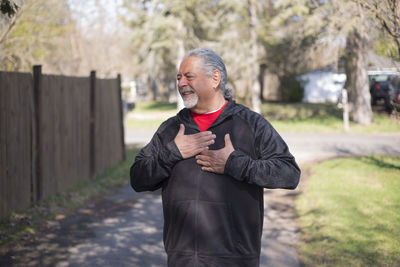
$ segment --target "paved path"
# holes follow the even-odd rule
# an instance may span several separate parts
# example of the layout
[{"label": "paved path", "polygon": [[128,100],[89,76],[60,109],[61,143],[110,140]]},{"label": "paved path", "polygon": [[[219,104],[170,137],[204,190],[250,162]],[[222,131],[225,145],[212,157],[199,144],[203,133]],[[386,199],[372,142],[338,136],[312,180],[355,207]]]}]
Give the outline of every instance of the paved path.
[{"label": "paved path", "polygon": [[[49,229],[33,239],[21,242],[5,254],[1,255],[0,266],[141,266],[166,266],[166,257],[162,242],[162,215],[161,200],[158,192],[137,194],[127,185],[107,196],[91,203],[66,219],[49,223]],[[400,134],[359,135],[313,134],[284,134],[283,136],[300,164],[329,157],[372,154],[391,154],[400,155]],[[279,190],[265,190],[265,210],[264,229],[262,241],[261,266],[299,266],[295,247],[297,230],[294,223],[295,214],[293,200],[293,196],[299,193],[298,189],[293,191]],[[153,132],[145,131],[127,131],[126,140],[128,144],[136,143],[145,144],[151,137]]]}]

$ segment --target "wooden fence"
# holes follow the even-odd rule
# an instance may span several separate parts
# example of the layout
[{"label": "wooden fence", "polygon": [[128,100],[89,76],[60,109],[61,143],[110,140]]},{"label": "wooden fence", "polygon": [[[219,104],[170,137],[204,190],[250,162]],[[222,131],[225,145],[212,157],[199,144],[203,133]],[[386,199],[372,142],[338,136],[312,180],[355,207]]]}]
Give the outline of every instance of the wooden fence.
[{"label": "wooden fence", "polygon": [[17,210],[25,207],[31,203],[57,193],[84,179],[93,179],[97,173],[125,158],[125,152],[120,79],[120,75],[115,79],[97,79],[93,71],[89,77],[70,77],[54,75],[42,75],[40,66],[34,66],[33,74],[26,73],[0,72],[0,219],[6,216],[13,210]]}]

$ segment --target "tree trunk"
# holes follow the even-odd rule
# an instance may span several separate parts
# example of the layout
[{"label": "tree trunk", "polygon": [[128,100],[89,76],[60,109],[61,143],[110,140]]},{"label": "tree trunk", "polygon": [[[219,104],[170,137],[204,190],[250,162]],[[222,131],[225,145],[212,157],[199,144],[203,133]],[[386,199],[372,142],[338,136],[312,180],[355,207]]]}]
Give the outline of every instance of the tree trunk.
[{"label": "tree trunk", "polygon": [[156,78],[156,82],[158,86],[159,98],[160,100],[164,102],[167,101],[167,94],[166,90],[167,91],[164,85],[163,81],[159,80],[161,79]]},{"label": "tree trunk", "polygon": [[399,61],[400,61],[400,38],[395,38],[395,42],[397,46],[398,54],[396,60]]},{"label": "tree trunk", "polygon": [[267,65],[264,64],[260,65],[259,81],[260,87],[260,100],[261,102],[265,100],[264,95],[264,82],[266,70],[266,66]]},{"label": "tree trunk", "polygon": [[366,36],[355,28],[347,37],[346,50],[346,75],[347,77],[345,87],[349,93],[349,100],[351,113],[355,122],[366,125],[371,123],[373,120],[373,116],[371,106],[371,98],[369,90],[369,82],[367,72],[366,55],[368,42]]},{"label": "tree trunk", "polygon": [[261,113],[260,89],[259,76],[260,70],[258,62],[257,39],[257,35],[255,27],[257,21],[256,6],[254,0],[248,0],[249,25],[250,43],[251,54],[250,58],[251,70],[250,74],[251,84],[251,92],[252,106],[254,112]]},{"label": "tree trunk", "polygon": [[147,97],[149,101],[156,101],[156,97],[157,95],[156,91],[156,87],[154,79],[151,75],[148,75],[147,78],[147,86],[148,88],[147,93],[148,91]]}]

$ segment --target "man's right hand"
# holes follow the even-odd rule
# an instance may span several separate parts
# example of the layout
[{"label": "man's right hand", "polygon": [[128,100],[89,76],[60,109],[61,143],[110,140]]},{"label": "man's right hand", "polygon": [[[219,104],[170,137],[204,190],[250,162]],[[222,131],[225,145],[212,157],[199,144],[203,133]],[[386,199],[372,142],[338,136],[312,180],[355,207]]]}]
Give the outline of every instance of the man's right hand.
[{"label": "man's right hand", "polygon": [[214,144],[216,136],[211,131],[207,131],[194,134],[190,135],[184,135],[185,129],[184,124],[180,124],[180,128],[174,140],[176,145],[178,148],[183,158],[186,159],[194,156],[200,153],[205,150],[207,150],[209,145]]}]

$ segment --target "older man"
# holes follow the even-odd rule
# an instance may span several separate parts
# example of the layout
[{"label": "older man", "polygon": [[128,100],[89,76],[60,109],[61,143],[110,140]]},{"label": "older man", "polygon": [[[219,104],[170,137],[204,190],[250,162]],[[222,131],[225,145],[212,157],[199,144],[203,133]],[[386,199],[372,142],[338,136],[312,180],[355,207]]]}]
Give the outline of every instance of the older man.
[{"label": "older man", "polygon": [[233,101],[230,89],[226,89],[227,75],[223,61],[213,50],[201,48],[187,52],[181,64],[177,78],[179,91],[186,107],[175,116],[162,123],[149,144],[139,152],[131,169],[131,184],[135,191],[152,191],[162,187],[162,194],[164,218],[164,243],[168,258],[168,266],[180,267],[193,266],[241,266],[259,266],[263,220],[263,188],[276,188],[295,189],[299,181],[300,170],[284,141],[268,122],[260,115]]}]

